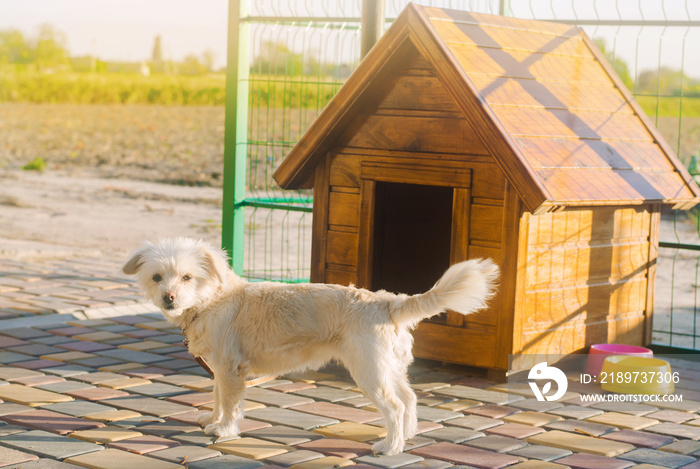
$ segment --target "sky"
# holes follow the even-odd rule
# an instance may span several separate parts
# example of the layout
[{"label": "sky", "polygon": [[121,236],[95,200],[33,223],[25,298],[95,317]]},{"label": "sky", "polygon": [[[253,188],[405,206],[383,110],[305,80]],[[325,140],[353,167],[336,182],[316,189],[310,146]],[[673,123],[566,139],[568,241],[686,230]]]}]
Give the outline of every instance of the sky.
[{"label": "sky", "polygon": [[[201,55],[207,49],[214,53],[216,69],[225,66],[226,53],[228,0],[0,0],[0,29],[15,28],[33,36],[41,23],[50,23],[67,35],[68,50],[76,56],[93,54],[106,61],[138,61],[150,59],[155,37],[162,36],[164,59],[180,60],[189,54]],[[619,56],[627,62],[633,75],[645,69],[656,69],[659,65],[679,68],[682,61],[686,74],[700,79],[700,54],[696,53],[700,40],[700,27],[644,27],[586,27],[589,36],[604,37],[610,48],[614,42]],[[584,18],[588,17],[660,20],[692,19],[700,22],[700,0],[510,0],[512,10],[517,17],[533,17]],[[359,16],[360,0],[250,0],[252,15],[290,14],[295,7],[303,15]],[[490,12],[498,0],[419,0],[419,3],[431,3],[441,6]],[[407,0],[386,0],[388,16],[396,16]],[[293,49],[300,48],[299,41],[290,40],[288,46]],[[351,62],[353,58],[349,58],[341,62]],[[684,37],[686,48],[682,47]]]},{"label": "sky", "polygon": [[0,0],[0,29],[15,28],[29,35],[35,35],[40,24],[49,23],[67,35],[68,50],[75,56],[94,54],[103,59],[114,61],[137,61],[150,59],[155,37],[161,34],[164,58],[180,60],[189,54],[201,55],[208,48],[214,52],[216,67],[224,66],[226,57],[228,0]]}]

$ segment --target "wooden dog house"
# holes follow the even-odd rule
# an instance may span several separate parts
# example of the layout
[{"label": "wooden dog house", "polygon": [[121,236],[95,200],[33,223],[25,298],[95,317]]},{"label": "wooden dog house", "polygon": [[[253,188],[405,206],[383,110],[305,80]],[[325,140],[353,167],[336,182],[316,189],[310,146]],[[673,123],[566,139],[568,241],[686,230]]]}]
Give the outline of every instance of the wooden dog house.
[{"label": "wooden dog house", "polygon": [[449,264],[471,258],[492,257],[503,269],[499,290],[488,310],[466,317],[449,312],[416,328],[414,352],[417,356],[507,371],[509,354],[528,353],[568,354],[594,343],[615,342],[631,344],[649,344],[661,204],[687,209],[699,202],[700,190],[588,37],[574,26],[408,5],[277,169],[274,177],[283,188],[315,188],[311,281],[346,284],[409,293],[427,291]]}]

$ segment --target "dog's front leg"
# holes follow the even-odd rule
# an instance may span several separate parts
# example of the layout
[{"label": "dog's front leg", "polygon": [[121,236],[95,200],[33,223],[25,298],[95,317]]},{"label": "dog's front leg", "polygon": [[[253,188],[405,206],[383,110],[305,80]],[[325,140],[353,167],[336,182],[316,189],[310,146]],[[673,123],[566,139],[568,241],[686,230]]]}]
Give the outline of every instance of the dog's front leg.
[{"label": "dog's front leg", "polygon": [[242,401],[245,388],[245,380],[246,372],[240,367],[227,367],[220,371],[216,369],[215,388],[215,397],[217,404],[215,404],[215,412],[218,410],[221,416],[219,421],[212,420],[210,424],[205,427],[204,432],[211,435],[216,435],[222,438],[228,438],[237,436],[239,432],[238,425],[238,420],[243,416],[243,405]]},{"label": "dog's front leg", "polygon": [[198,422],[202,427],[206,427],[211,424],[220,422],[222,417],[221,400],[220,379],[214,378],[213,392],[214,398],[213,408],[211,412],[208,412],[198,417]]}]

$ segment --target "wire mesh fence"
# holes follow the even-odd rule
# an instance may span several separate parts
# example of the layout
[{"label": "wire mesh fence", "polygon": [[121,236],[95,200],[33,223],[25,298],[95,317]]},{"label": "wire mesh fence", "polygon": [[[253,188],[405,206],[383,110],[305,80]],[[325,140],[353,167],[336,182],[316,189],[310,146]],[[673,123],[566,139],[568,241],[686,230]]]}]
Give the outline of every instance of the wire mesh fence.
[{"label": "wire mesh fence", "polygon": [[[246,100],[247,129],[245,142],[238,142],[246,147],[246,178],[236,183],[245,185],[244,215],[245,233],[243,246],[242,275],[252,279],[272,279],[292,282],[307,281],[310,273],[312,191],[282,191],[271,176],[276,167],[359,63],[361,0],[269,0],[244,4],[244,15],[239,18],[246,36],[238,45],[245,50],[250,68],[239,72],[235,79],[248,85]],[[518,18],[556,21],[580,26],[593,38],[615,70],[682,161],[690,167],[693,156],[700,152],[700,57],[693,45],[700,43],[700,3],[689,0],[637,0],[633,1],[573,0],[566,2],[546,0],[418,0],[418,4],[493,14],[501,13]],[[698,290],[700,268],[700,225],[698,209],[685,213],[663,212],[657,273],[653,343],[686,348],[700,349],[700,325],[698,321]],[[406,7],[407,0],[385,0],[387,25]],[[232,8],[238,9],[239,0],[231,0]]]}]

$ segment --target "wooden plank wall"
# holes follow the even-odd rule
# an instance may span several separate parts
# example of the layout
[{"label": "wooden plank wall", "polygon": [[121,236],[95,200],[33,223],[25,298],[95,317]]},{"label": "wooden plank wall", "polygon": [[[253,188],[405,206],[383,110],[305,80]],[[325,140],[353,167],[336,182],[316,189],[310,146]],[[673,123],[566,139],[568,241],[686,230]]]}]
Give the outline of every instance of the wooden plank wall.
[{"label": "wooden plank wall", "polygon": [[597,343],[623,343],[639,345],[644,343],[646,320],[652,308],[648,301],[649,270],[656,262],[649,236],[658,217],[650,206],[634,208],[608,207],[567,211],[536,216],[525,215],[529,222],[523,224],[526,240],[526,263],[521,274],[523,291],[519,294],[515,314],[519,317],[521,332],[515,334],[521,353],[571,353]]}]

